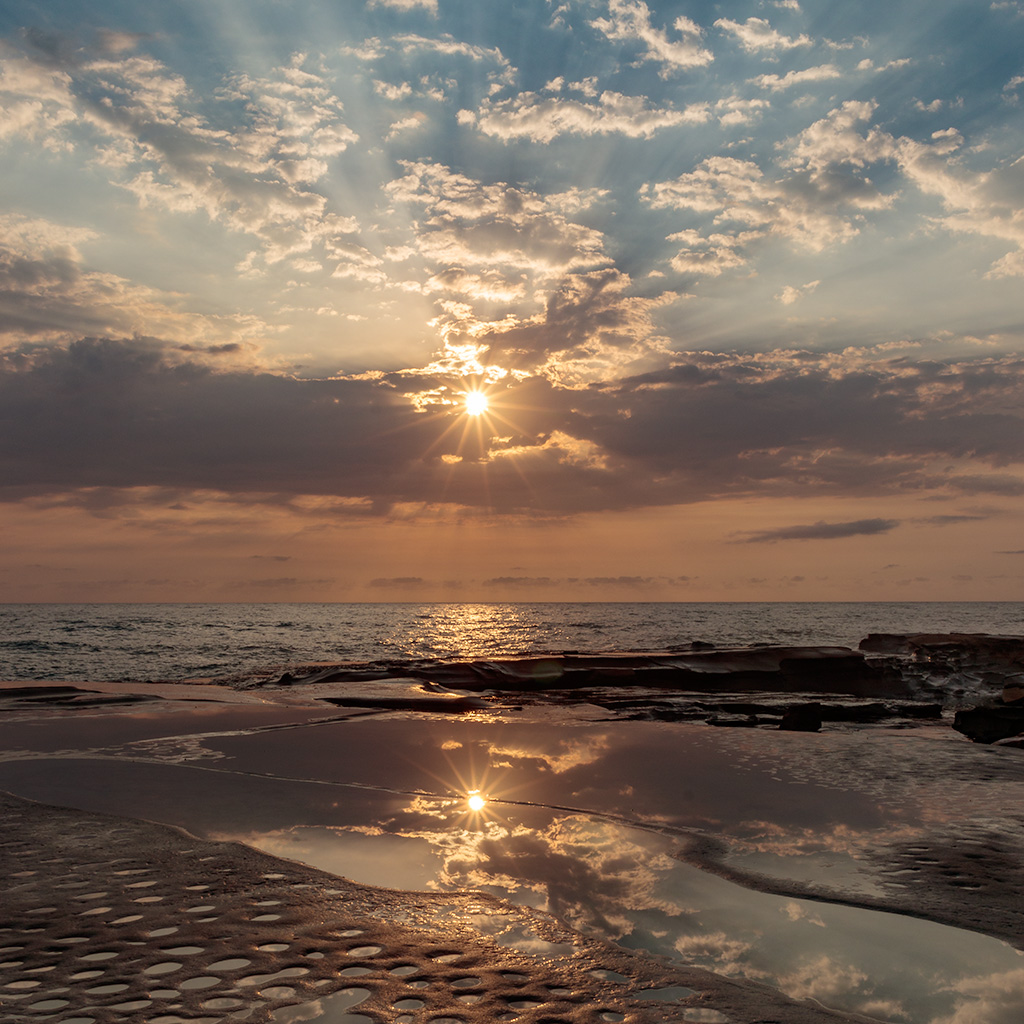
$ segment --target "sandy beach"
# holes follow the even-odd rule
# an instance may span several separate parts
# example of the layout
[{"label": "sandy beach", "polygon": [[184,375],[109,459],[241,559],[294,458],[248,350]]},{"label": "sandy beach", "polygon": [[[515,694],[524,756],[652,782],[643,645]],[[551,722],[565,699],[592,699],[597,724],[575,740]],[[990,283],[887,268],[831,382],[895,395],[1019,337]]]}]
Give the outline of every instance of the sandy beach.
[{"label": "sandy beach", "polygon": [[[1003,1024],[1024,1009],[1024,813],[1024,756],[1013,746],[973,743],[950,726],[950,714],[915,714],[904,692],[881,718],[876,695],[818,694],[820,730],[778,728],[788,706],[806,707],[808,694],[761,689],[753,703],[750,665],[713,687],[715,708],[696,721],[690,711],[709,696],[647,676],[624,686],[623,674],[651,668],[628,660],[554,668],[549,660],[492,666],[471,686],[466,665],[434,669],[435,683],[369,674],[353,666],[310,666],[281,677],[192,684],[3,684],[0,730],[4,879],[0,997],[5,1021],[175,1023],[179,1021],[472,1022],[689,1021],[722,1024],[860,1019],[928,1024]],[[848,672],[838,689],[864,689],[862,676]]]}]

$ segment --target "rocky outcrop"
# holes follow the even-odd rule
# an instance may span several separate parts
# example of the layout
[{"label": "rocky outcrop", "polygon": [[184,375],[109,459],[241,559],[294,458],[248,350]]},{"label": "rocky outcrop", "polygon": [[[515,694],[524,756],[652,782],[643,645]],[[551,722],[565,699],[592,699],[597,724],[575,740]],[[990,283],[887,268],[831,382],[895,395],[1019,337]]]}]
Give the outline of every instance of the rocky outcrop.
[{"label": "rocky outcrop", "polygon": [[757,647],[727,650],[697,651],[659,655],[568,655],[510,660],[470,662],[407,668],[407,674],[430,678],[453,688],[472,690],[487,689],[528,691],[573,689],[611,686],[685,690],[702,693],[759,691],[820,693],[864,697],[900,697],[909,693],[898,673],[885,666],[869,663],[863,654],[844,647]]},{"label": "rocky outcrop", "polygon": [[1024,732],[1024,706],[1018,705],[994,706],[972,707],[958,711],[954,717],[953,728],[965,735],[975,742],[988,744],[1021,736]]},{"label": "rocky outcrop", "polygon": [[820,731],[823,722],[821,705],[813,702],[791,707],[785,712],[779,725],[779,729],[789,731],[814,732]]}]

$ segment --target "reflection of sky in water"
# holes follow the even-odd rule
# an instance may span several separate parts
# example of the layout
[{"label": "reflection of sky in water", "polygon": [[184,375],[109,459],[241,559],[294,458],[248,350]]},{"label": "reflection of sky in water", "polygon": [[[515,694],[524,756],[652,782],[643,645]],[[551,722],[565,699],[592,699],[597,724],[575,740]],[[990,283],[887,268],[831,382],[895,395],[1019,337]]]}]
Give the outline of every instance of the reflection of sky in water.
[{"label": "reflection of sky in water", "polygon": [[[516,808],[469,828],[459,804],[436,802],[433,830],[423,827],[428,803],[420,798],[390,820],[388,834],[374,835],[343,829],[303,827],[265,835],[245,835],[244,840],[271,853],[307,862],[361,881],[394,887],[474,888],[553,913],[581,931],[614,940],[626,947],[666,955],[722,973],[776,984],[792,996],[895,1021],[1001,1024],[1003,1017],[972,1016],[967,1007],[988,1005],[995,997],[983,978],[999,976],[997,988],[1018,1014],[1024,1009],[1024,995],[1010,995],[1013,982],[1024,980],[1020,956],[1001,942],[915,919],[752,892],[678,862],[671,855],[675,844],[667,837],[582,816]],[[407,833],[401,824],[406,815],[413,826]]]},{"label": "reflection of sky in water", "polygon": [[[774,982],[791,994],[887,1020],[963,1024],[1015,1024],[1024,1018],[1024,961],[1002,943],[913,919],[780,898],[742,889],[675,861],[672,839],[628,825],[629,820],[729,836],[744,865],[847,885],[862,851],[888,836],[907,837],[938,822],[999,815],[1022,789],[1019,763],[971,747],[881,734],[809,736],[641,723],[578,725],[551,717],[545,721],[493,723],[377,718],[243,735],[204,736],[201,751],[188,741],[160,747],[169,761],[215,753],[209,769],[118,760],[44,760],[0,763],[0,786],[34,799],[170,822],[194,831],[245,839],[267,850],[364,882],[403,888],[480,888],[556,914],[580,930],[730,974]],[[20,740],[43,751],[74,747],[74,735],[56,723]],[[82,731],[81,747],[125,742],[124,728],[94,720]],[[481,814],[469,813],[465,797],[478,788],[492,800]],[[531,936],[503,936],[529,945]]]}]

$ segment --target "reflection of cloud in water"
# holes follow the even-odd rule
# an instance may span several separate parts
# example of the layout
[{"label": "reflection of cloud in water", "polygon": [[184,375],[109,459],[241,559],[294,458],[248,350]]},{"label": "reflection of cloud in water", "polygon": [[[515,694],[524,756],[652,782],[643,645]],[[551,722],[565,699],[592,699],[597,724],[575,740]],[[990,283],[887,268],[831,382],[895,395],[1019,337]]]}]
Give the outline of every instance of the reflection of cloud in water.
[{"label": "reflection of cloud in water", "polygon": [[715,960],[715,969],[721,974],[742,975],[747,978],[768,976],[763,972],[753,973],[749,966],[739,967],[740,961],[745,959],[754,947],[750,943],[731,938],[723,932],[715,932],[709,935],[681,935],[675,942],[675,949],[685,961],[691,962],[697,958]]},{"label": "reflection of cloud in water", "polygon": [[855,1005],[870,993],[864,986],[869,980],[869,975],[847,963],[840,963],[825,954],[800,965],[795,971],[780,978],[780,985],[787,994],[796,999],[816,999],[828,1005]]},{"label": "reflection of cloud in water", "polygon": [[825,923],[819,916],[808,913],[807,909],[794,901],[792,901],[780,910],[792,921],[806,920],[810,924],[822,927],[826,927]]},{"label": "reflection of cloud in water", "polygon": [[667,853],[652,851],[650,843],[636,842],[626,830],[584,818],[557,818],[544,829],[495,830],[444,858],[442,881],[453,887],[529,889],[539,896],[534,905],[550,912],[583,931],[595,931],[617,938],[631,934],[643,912],[655,912],[666,917],[678,917],[688,909],[655,894],[658,877],[679,867]]},{"label": "reflection of cloud in water", "polygon": [[[916,920],[746,891],[675,860],[670,838],[597,819],[529,807],[491,807],[479,815],[466,814],[464,800],[432,800],[420,794],[389,810],[387,817],[347,829],[295,828],[289,832],[242,839],[273,852],[320,866],[360,881],[397,888],[479,889],[551,913],[577,929],[617,941],[622,946],[668,956],[733,977],[764,981],[794,995],[894,1021],[906,1020],[936,1024],[1020,1024],[1024,975],[1019,956],[997,942]],[[504,933],[504,923],[496,922],[495,939],[535,953],[538,935]]]},{"label": "reflection of cloud in water", "polygon": [[561,774],[574,768],[590,765],[601,759],[612,748],[612,737],[607,733],[593,733],[589,732],[575,737],[565,737],[553,743],[542,751],[527,749],[523,747],[507,746],[497,743],[490,747],[492,762],[496,767],[511,767],[518,761],[539,761],[555,774]]},{"label": "reflection of cloud in water", "polygon": [[769,821],[751,821],[744,823],[737,836],[730,838],[730,845],[735,852],[767,853],[784,857],[798,857],[826,853],[846,854],[858,859],[881,845],[907,839],[915,839],[921,835],[922,828],[913,826],[887,826],[881,829],[858,829],[845,824],[836,824],[829,828],[788,828]]},{"label": "reflection of cloud in water", "polygon": [[936,1022],[936,1024],[1019,1024],[1024,1018],[1024,968],[977,978],[966,978],[948,990],[971,998],[970,1002],[962,1004],[953,1015]]}]

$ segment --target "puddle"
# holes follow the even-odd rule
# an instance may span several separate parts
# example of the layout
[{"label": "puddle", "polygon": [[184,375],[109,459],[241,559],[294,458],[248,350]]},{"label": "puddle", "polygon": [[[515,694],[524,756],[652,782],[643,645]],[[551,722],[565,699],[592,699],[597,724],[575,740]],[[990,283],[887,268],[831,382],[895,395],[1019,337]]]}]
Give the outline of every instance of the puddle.
[{"label": "puddle", "polygon": [[316,1021],[320,1024],[372,1024],[372,1019],[364,1015],[348,1012],[366,1000],[370,994],[368,990],[360,988],[342,989],[342,990],[313,1002],[283,1008],[271,1015],[271,1024],[299,1024],[306,1021]]},{"label": "puddle", "polygon": [[[9,762],[0,767],[0,785],[36,799],[165,820],[232,839],[366,883],[400,889],[477,889],[557,917],[577,929],[660,957],[774,985],[792,996],[871,1016],[871,1007],[896,1006],[911,1024],[985,1016],[985,989],[1017,975],[1023,961],[1006,943],[909,917],[778,897],[745,889],[677,861],[673,839],[582,814],[492,803],[470,823],[459,802],[243,776],[244,768],[341,776],[345,780],[381,784],[381,759],[370,755],[386,742],[406,753],[387,781],[413,789],[437,786],[456,754],[440,745],[452,726],[393,722],[345,724],[345,745],[336,727],[226,739],[215,744],[239,773],[222,776],[178,766],[75,760],[73,773],[60,761]],[[522,798],[614,808],[630,771],[637,789],[627,810],[682,822],[718,815],[728,823],[750,806],[779,828],[812,828],[820,820],[864,829],[881,827],[881,798],[831,789],[815,779],[816,765],[847,742],[839,737],[800,737],[808,777],[798,778],[793,763],[770,778],[772,744],[797,744],[793,737],[726,736],[741,730],[686,731],[692,773],[681,796],[677,776],[664,768],[677,753],[679,730],[644,728],[635,730],[459,727],[468,778],[473,756],[482,765],[508,763],[511,783],[523,782]],[[473,923],[504,947],[550,959],[573,954],[573,946],[549,942],[527,928],[481,914]],[[821,856],[804,869],[825,878],[832,866]],[[222,979],[202,977],[183,982],[180,988],[216,985]],[[382,947],[360,946],[348,951],[351,957],[373,957]],[[259,947],[269,953],[290,948],[282,941]],[[216,908],[206,903],[188,907],[195,914]],[[260,975],[260,985],[283,975]],[[294,829],[294,819],[314,823]],[[847,763],[836,757],[833,773]]]},{"label": "puddle", "polygon": [[684,999],[695,994],[694,990],[679,986],[673,986],[664,988],[643,990],[633,994],[633,998],[644,1001],[672,1002]]}]

